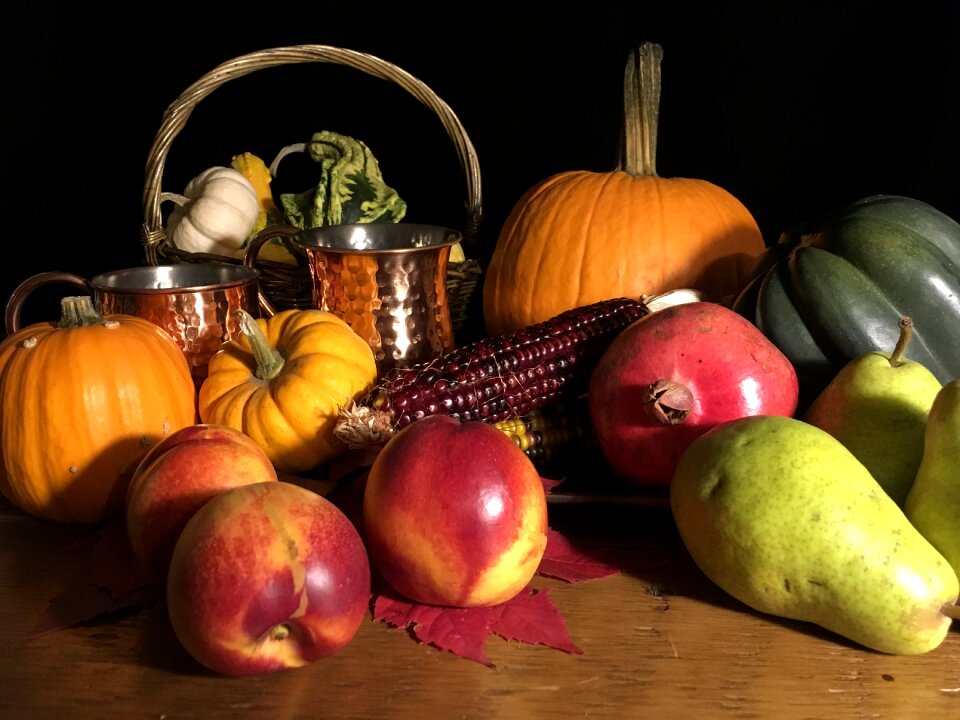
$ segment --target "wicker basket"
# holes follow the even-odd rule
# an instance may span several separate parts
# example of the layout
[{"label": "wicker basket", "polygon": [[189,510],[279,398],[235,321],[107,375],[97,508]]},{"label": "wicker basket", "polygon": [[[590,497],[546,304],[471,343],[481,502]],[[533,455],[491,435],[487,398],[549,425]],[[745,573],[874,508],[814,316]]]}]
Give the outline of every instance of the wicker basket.
[{"label": "wicker basket", "polygon": [[[219,65],[191,85],[167,108],[148,157],[143,198],[144,222],[141,233],[147,263],[151,265],[172,264],[183,262],[244,262],[218,255],[186,252],[174,246],[167,236],[160,209],[161,183],[167,156],[171,145],[200,101],[226,82],[264,68],[282,65],[316,62],[349,66],[378,78],[396,83],[437,115],[455,147],[465,178],[467,195],[465,224],[462,230],[464,248],[468,254],[475,242],[482,217],[480,172],[474,148],[461,123],[450,107],[422,82],[405,71],[377,57],[355,51],[323,45],[297,45],[263,50],[240,56]],[[307,264],[297,265],[253,258],[252,263],[260,272],[260,289],[275,309],[312,307],[312,285]],[[467,323],[468,307],[482,271],[478,260],[469,258],[464,262],[449,264],[447,276],[448,299],[454,331],[461,329]]]}]

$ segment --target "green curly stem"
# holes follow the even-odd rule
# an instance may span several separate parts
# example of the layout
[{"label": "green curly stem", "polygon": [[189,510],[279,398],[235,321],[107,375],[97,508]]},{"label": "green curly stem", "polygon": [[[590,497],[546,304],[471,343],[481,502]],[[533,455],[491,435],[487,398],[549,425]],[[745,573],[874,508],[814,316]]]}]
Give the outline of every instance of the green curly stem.
[{"label": "green curly stem", "polygon": [[241,330],[249,342],[257,365],[255,374],[258,379],[265,381],[271,380],[278,376],[285,364],[285,360],[279,351],[270,347],[266,337],[256,321],[248,312],[238,308],[237,312]]}]

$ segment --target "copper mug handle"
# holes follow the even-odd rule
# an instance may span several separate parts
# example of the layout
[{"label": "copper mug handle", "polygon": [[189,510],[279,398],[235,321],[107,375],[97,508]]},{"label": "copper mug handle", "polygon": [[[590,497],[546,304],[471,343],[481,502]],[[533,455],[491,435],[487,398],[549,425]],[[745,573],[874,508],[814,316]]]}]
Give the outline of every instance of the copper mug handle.
[{"label": "copper mug handle", "polygon": [[71,285],[83,292],[90,293],[90,288],[86,279],[73,273],[57,271],[46,271],[32,276],[17,286],[8,300],[5,311],[5,328],[7,336],[20,329],[20,310],[27,297],[41,286],[57,282]]},{"label": "copper mug handle", "polygon": [[[257,269],[257,257],[262,246],[270,239],[280,236],[291,237],[297,234],[300,230],[294,226],[282,225],[270,225],[259,231],[249,243],[244,254],[243,263],[248,268]],[[270,317],[276,314],[277,310],[266,295],[261,284],[258,288],[258,299],[261,309],[265,316]]]}]

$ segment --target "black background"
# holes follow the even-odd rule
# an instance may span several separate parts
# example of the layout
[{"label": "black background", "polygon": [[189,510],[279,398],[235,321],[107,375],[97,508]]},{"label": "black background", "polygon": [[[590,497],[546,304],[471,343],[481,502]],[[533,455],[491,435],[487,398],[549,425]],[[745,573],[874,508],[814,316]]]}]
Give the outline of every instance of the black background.
[{"label": "black background", "polygon": [[[845,202],[881,192],[923,199],[959,220],[960,4],[952,2],[728,2],[715,3],[593,2],[584,3],[522,2],[465,3],[428,9],[420,3],[323,3],[175,4],[118,5],[110,14],[87,3],[66,10],[35,3],[6,3],[0,11],[0,134],[3,156],[0,166],[0,298],[5,302],[19,282],[44,270],[66,270],[85,276],[144,263],[140,236],[144,166],[166,107],[187,87],[224,60],[265,48],[313,42],[370,53],[415,75],[451,106],[465,127],[480,159],[484,219],[478,256],[488,258],[507,213],[528,187],[552,174],[575,168],[607,172],[615,163],[622,104],[622,75],[628,52],[648,40],[663,45],[658,174],[707,179],[731,191],[753,212],[769,244],[783,229]],[[169,151],[162,189],[179,192],[192,176],[243,151],[255,152],[269,163],[279,149],[325,128],[364,140],[379,160],[385,179],[410,204],[406,220],[462,227],[465,182],[452,145],[435,115],[399,87],[348,67],[307,63],[261,70],[226,85],[201,102]],[[59,291],[33,296],[23,309],[23,322],[56,318]],[[275,190],[304,190],[296,167],[275,182]]]}]

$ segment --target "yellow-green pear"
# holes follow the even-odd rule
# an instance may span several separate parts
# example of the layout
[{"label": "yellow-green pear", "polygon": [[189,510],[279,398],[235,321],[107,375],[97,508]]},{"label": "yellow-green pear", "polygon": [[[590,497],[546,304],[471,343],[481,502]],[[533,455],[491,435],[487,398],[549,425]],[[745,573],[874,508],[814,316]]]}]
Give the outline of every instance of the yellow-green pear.
[{"label": "yellow-green pear", "polygon": [[944,639],[954,617],[959,617],[957,575],[945,558],[911,525],[904,514],[851,452],[829,434],[799,419],[777,416],[753,416],[725,422],[694,440],[682,457],[670,485],[670,504],[679,534],[694,561],[709,579],[752,609],[785,618],[811,622],[869,648],[891,654],[919,654],[935,649]]},{"label": "yellow-green pear", "polygon": [[861,462],[896,503],[902,507],[917,472],[923,452],[925,426],[930,408],[942,385],[935,375],[921,363],[906,358],[905,354],[912,336],[912,319],[903,316],[900,320],[900,337],[892,352],[876,351],[864,354],[849,361],[838,373],[808,408],[802,419],[829,433],[847,447]]},{"label": "yellow-green pear", "polygon": [[960,380],[954,380],[947,383],[938,394],[929,415],[926,430],[923,457],[915,480],[905,503],[904,510],[909,520],[944,556],[956,572],[960,575]]}]

